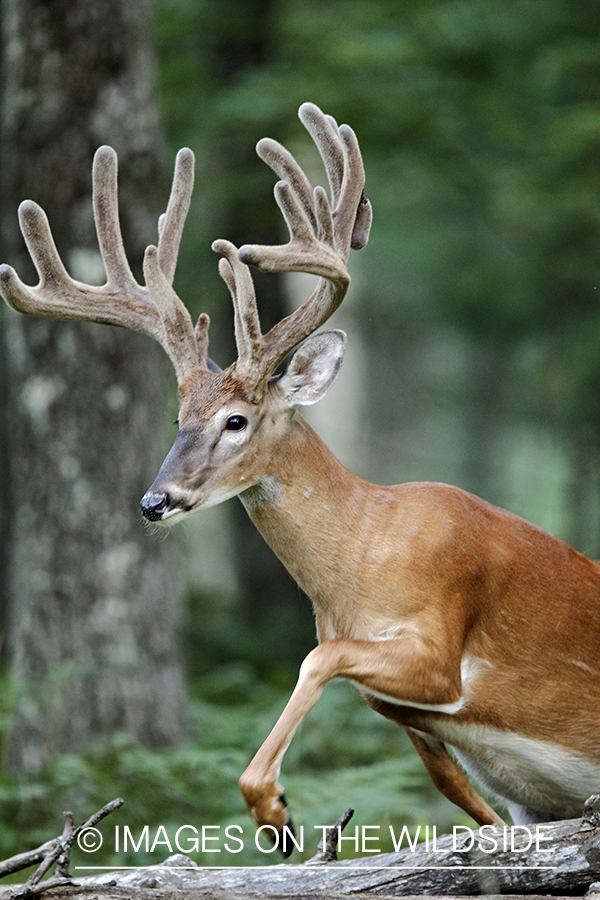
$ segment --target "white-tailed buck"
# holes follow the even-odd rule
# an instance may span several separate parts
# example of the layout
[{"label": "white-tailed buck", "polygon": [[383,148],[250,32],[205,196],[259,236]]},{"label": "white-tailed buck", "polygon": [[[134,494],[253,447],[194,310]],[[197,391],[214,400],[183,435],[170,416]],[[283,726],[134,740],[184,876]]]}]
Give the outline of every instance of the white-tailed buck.
[{"label": "white-tailed buck", "polygon": [[[503,822],[470,784],[463,769],[500,798],[518,824],[579,814],[589,795],[600,790],[600,567],[545,531],[458,488],[438,483],[409,483],[382,488],[355,477],[339,463],[295,409],[319,401],[337,377],[344,349],[345,334],[334,330],[313,334],[338,308],[349,286],[348,251],[366,244],[372,214],[363,194],[364,172],[355,134],[308,103],[299,112],[321,153],[329,181],[330,200],[321,186],[313,189],[292,156],[275,141],[263,139],[256,150],[281,178],[274,191],[290,231],[290,243],[276,247],[216,242],[221,274],[233,298],[238,359],[223,372],[207,358],[207,315],[201,315],[196,326],[171,286],[193,179],[193,156],[187,149],[179,153],[167,214],[161,219],[159,247],[148,247],[144,263],[146,287],[135,282],[125,258],[118,221],[115,153],[105,146],[97,152],[94,165],[94,210],[108,281],[101,289],[72,281],[59,260],[43,210],[29,200],[20,207],[21,226],[41,282],[27,288],[7,265],[1,271],[1,291],[14,309],[35,315],[109,323],[144,332],[159,340],[175,365],[180,393],[179,435],[141,505],[147,519],[173,524],[194,512],[238,495],[260,532],[314,603],[319,643],[302,664],[297,685],[277,724],[239,781],[252,818],[280,830],[289,820],[278,778],[283,757],[296,729],[330,679],[340,677],[353,681],[369,705],[405,728],[438,789],[482,825]],[[321,276],[314,293],[301,307],[262,336],[248,263],[271,272],[304,271]],[[295,351],[282,375],[273,374],[290,351]],[[448,754],[451,747],[462,768]]]}]

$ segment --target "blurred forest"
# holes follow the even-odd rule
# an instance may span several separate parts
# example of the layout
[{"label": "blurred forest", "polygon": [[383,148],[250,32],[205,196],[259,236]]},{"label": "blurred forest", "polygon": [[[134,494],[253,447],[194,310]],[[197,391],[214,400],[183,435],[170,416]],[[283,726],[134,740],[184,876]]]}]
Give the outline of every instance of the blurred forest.
[{"label": "blurred forest", "polygon": [[[327,398],[307,416],[344,464],[372,482],[428,480],[456,483],[545,527],[592,557],[600,556],[600,9],[592,0],[545,0],[542,16],[535,0],[265,0],[153,0],[156,77],[166,144],[165,173],[179,147],[190,146],[197,156],[196,189],[184,236],[175,287],[192,312],[211,315],[211,356],[223,366],[233,359],[232,313],[210,244],[218,236],[238,242],[282,241],[285,229],[272,195],[274,176],[254,154],[256,141],[267,134],[290,147],[315,181],[323,178],[316,154],[295,113],[306,99],[354,128],[361,143],[374,219],[369,247],[353,260],[351,293],[331,323],[348,331],[349,347],[340,380]],[[58,755],[43,772],[0,775],[0,857],[61,831],[60,813],[70,802],[84,815],[118,794],[125,796],[127,824],[238,823],[250,831],[236,780],[282,708],[302,658],[315,642],[311,606],[246,522],[240,503],[228,501],[168,533],[186,559],[185,667],[190,709],[190,737],[174,751],[145,749],[125,732],[82,753]],[[465,817],[437,795],[399,730],[370,713],[347,684],[330,685],[290,749],[282,776],[295,820],[309,825],[334,821],[347,805],[356,807],[358,824],[450,824]],[[304,278],[255,277],[264,328],[309,293]],[[175,433],[175,379],[163,426],[148,436],[166,452]],[[226,863],[266,862],[251,850]],[[5,699],[0,724],[8,731],[11,701]]]},{"label": "blurred forest", "polygon": [[[389,483],[418,479],[454,482],[553,531],[592,557],[600,555],[599,388],[600,305],[597,296],[599,270],[600,10],[594,3],[549,1],[541,21],[535,0],[443,2],[318,2],[305,4],[233,2],[224,10],[212,4],[181,1],[156,5],[161,94],[168,138],[173,148],[189,143],[198,155],[198,186],[177,283],[188,304],[212,313],[211,347],[216,360],[228,362],[231,356],[230,312],[209,245],[214,234],[252,242],[283,226],[271,196],[273,175],[252,156],[256,140],[267,133],[289,145],[309,167],[315,157],[294,113],[306,97],[353,126],[360,139],[375,218],[369,249],[353,259],[354,285],[337,321],[352,334],[343,377],[333,394],[314,409],[314,422],[341,460],[367,479]],[[245,607],[260,634],[270,633],[272,602],[263,610],[253,551],[249,565],[235,546],[237,584],[218,563],[210,576],[202,559],[199,586],[208,578],[233,599],[252,585]],[[238,510],[229,505],[197,519],[193,527],[215,535],[223,518],[235,529]],[[259,287],[262,314],[266,322],[278,301]],[[281,653],[293,653],[285,637],[277,636]],[[198,539],[190,533],[190,554]]]}]

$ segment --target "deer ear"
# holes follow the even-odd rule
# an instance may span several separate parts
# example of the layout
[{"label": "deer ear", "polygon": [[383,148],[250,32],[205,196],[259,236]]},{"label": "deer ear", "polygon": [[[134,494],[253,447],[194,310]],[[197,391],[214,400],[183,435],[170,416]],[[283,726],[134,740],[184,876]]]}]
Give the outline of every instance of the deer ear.
[{"label": "deer ear", "polygon": [[277,382],[289,406],[310,405],[320,400],[328,391],[336,379],[340,370],[346,344],[346,334],[339,330],[320,333],[310,337],[303,342],[294,353],[285,372]]}]

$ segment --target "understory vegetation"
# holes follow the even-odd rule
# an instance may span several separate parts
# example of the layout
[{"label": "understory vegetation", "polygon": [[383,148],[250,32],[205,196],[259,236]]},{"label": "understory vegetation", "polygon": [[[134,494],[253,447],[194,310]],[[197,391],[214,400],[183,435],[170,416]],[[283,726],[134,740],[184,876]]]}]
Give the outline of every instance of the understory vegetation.
[{"label": "understory vegetation", "polygon": [[[270,852],[268,836],[260,838],[261,851],[255,845],[256,828],[247,813],[236,782],[285,704],[289,692],[258,680],[249,664],[231,663],[218,668],[197,682],[190,706],[189,739],[181,748],[154,750],[140,747],[125,735],[115,735],[108,745],[92,748],[86,753],[59,755],[48,769],[35,775],[0,775],[0,805],[2,812],[0,859],[34,847],[62,832],[62,810],[71,809],[78,824],[117,795],[125,798],[124,806],[99,825],[104,839],[102,850],[90,854],[74,848],[72,874],[92,874],[76,867],[161,864],[172,852],[183,850],[200,865],[243,865],[282,862],[278,851]],[[288,752],[281,777],[297,832],[304,826],[305,853],[294,852],[292,863],[314,856],[322,832],[314,826],[332,825],[349,806],[356,812],[344,835],[354,836],[356,826],[381,826],[368,833],[378,839],[368,847],[393,851],[389,826],[398,834],[405,824],[413,835],[417,826],[435,823],[440,834],[454,822],[470,822],[435,790],[403,731],[371,711],[348,684],[336,681],[328,686],[319,704],[308,717]],[[194,852],[194,838],[202,835],[202,826],[212,826],[206,833],[206,847],[220,852]],[[356,855],[353,843],[345,840],[340,858]],[[115,853],[115,829],[119,826],[120,852]],[[1,719],[4,733],[8,721],[6,708]],[[128,829],[128,853],[124,851],[125,825]],[[12,879],[23,880],[23,872]]]}]

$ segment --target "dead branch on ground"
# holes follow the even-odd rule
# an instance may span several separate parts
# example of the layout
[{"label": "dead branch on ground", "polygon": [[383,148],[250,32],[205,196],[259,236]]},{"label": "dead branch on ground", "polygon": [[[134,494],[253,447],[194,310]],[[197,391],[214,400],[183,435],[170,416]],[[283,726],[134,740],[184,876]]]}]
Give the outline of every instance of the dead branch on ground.
[{"label": "dead branch on ground", "polygon": [[[108,815],[123,805],[123,799],[116,798],[94,814],[76,828],[74,828],[74,818],[71,812],[64,812],[65,823],[62,835],[45,843],[36,849],[14,856],[0,863],[0,878],[40,863],[38,868],[23,885],[17,885],[10,895],[11,900],[28,896],[57,885],[71,884],[71,877],[69,870],[71,848],[80,835],[93,828]],[[56,862],[55,875],[41,884],[41,879]]]}]

